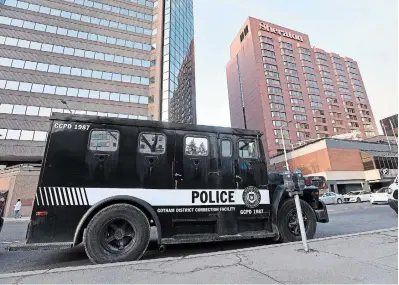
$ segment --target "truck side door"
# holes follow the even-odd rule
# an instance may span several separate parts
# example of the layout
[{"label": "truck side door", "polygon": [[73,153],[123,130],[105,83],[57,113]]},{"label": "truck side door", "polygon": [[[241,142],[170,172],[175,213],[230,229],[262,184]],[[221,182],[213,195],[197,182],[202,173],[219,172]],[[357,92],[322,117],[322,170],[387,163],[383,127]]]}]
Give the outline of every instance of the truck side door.
[{"label": "truck side door", "polygon": [[255,186],[259,188],[267,188],[267,171],[266,166],[261,157],[259,141],[254,137],[234,136],[234,144],[238,150],[235,153],[235,159],[234,163],[235,165],[236,181],[241,189],[245,188],[249,186]]},{"label": "truck side door", "polygon": [[[211,184],[210,172],[218,172],[218,169],[212,169],[211,164],[212,155],[211,140],[216,140],[216,135],[197,133],[191,133],[176,131],[175,158],[174,171],[175,185],[177,189],[210,189],[215,188]],[[217,166],[217,162],[213,163],[218,167]]]},{"label": "truck side door", "polygon": [[136,168],[137,173],[140,180],[140,187],[148,189],[173,189],[174,185],[174,180],[172,170],[174,160],[175,142],[175,132],[165,129],[160,130],[152,128],[139,128]]}]

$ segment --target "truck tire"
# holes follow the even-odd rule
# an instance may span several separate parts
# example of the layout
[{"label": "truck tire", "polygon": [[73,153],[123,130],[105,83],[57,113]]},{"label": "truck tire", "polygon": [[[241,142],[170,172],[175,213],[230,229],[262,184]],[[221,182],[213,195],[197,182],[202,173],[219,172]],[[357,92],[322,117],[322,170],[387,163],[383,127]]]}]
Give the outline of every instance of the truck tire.
[{"label": "truck tire", "polygon": [[[302,241],[299,226],[294,198],[290,198],[284,201],[283,201],[279,208],[277,219],[278,228],[280,235],[280,242],[287,242]],[[315,214],[313,210],[308,203],[300,199],[300,202],[302,210],[305,225],[306,233],[308,239],[312,239],[316,233],[317,222]]]},{"label": "truck tire", "polygon": [[90,221],[84,233],[84,244],[87,255],[92,262],[97,264],[130,261],[138,260],[145,252],[148,246],[150,238],[150,226],[147,218],[143,212],[134,206],[126,204],[116,204],[107,207],[98,212]]}]

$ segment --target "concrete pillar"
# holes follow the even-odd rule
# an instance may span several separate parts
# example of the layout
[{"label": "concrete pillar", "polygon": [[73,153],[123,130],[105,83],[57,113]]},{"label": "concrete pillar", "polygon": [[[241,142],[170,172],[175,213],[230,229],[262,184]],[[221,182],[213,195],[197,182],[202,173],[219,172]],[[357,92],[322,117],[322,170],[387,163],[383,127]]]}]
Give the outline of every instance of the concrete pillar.
[{"label": "concrete pillar", "polygon": [[336,183],[335,183],[331,186],[333,186],[333,192],[338,193],[338,187]]}]

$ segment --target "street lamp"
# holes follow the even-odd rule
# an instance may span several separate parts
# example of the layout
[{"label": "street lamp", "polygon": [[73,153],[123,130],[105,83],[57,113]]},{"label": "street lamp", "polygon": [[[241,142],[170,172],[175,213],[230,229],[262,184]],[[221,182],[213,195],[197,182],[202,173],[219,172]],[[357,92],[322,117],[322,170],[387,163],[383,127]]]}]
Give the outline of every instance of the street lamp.
[{"label": "street lamp", "polygon": [[60,100],[62,104],[64,104],[67,108],[72,115],[72,112],[67,103],[65,100]]}]

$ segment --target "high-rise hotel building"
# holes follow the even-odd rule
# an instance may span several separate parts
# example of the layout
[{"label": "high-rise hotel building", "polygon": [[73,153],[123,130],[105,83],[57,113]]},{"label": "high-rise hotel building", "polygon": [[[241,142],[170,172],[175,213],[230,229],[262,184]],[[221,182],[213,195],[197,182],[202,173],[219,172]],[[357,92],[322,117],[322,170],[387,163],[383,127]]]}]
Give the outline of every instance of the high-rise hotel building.
[{"label": "high-rise hotel building", "polygon": [[308,35],[250,17],[245,23],[232,43],[230,50],[230,61],[226,67],[231,118],[231,127],[257,129],[265,133],[263,140],[264,146],[271,157],[283,149],[283,137],[287,149],[291,149],[296,143],[318,138],[354,132],[363,137],[373,136],[377,134],[376,125],[358,65],[353,59],[312,47]]},{"label": "high-rise hotel building", "polygon": [[49,117],[52,112],[70,112],[98,116],[169,121],[196,124],[194,43],[193,0],[38,0],[0,0],[0,165],[8,165],[18,162],[40,161],[43,154],[44,144],[49,126]]}]

